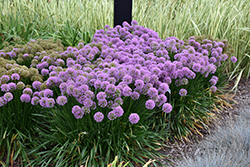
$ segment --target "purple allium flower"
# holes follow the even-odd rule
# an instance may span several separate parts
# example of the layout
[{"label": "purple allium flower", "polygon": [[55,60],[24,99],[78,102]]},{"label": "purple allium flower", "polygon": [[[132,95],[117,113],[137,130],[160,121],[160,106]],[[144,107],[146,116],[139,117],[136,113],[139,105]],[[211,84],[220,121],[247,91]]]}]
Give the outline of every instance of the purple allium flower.
[{"label": "purple allium flower", "polygon": [[181,81],[182,86],[183,85],[187,85],[188,83],[188,79],[186,78],[182,78]]},{"label": "purple allium flower", "polygon": [[87,90],[85,93],[86,98],[89,98],[93,100],[95,97],[94,91],[93,93],[91,90]]},{"label": "purple allium flower", "polygon": [[192,69],[196,72],[200,72],[201,66],[199,63],[194,63],[192,67]]},{"label": "purple allium flower", "polygon": [[148,96],[151,98],[157,95],[158,95],[158,90],[156,88],[152,87],[150,88],[149,88],[148,92]]},{"label": "purple allium flower", "polygon": [[25,86],[26,85],[22,82],[18,82],[17,84],[17,88],[18,90],[22,90]]},{"label": "purple allium flower", "polygon": [[75,87],[74,85],[68,85],[67,88],[67,93],[69,96],[73,96],[73,92]]},{"label": "purple allium flower", "polygon": [[99,92],[96,96],[96,97],[98,101],[101,100],[105,99],[107,96],[105,92]]},{"label": "purple allium flower", "polygon": [[139,93],[134,91],[133,93],[132,91],[131,98],[134,100],[138,100],[140,96],[140,94]]},{"label": "purple allium flower", "polygon": [[46,84],[48,87],[58,86],[60,83],[60,78],[59,78],[55,76],[51,76],[53,77],[49,77]]},{"label": "purple allium flower", "polygon": [[155,106],[155,102],[152,100],[147,100],[145,104],[146,108],[152,110]]},{"label": "purple allium flower", "polygon": [[76,105],[72,108],[72,112],[77,120],[78,119],[79,119],[83,117],[84,113],[81,107],[80,107]]},{"label": "purple allium flower", "polygon": [[31,98],[29,94],[22,94],[20,97],[21,102],[25,102],[26,103],[30,102]]},{"label": "purple allium flower", "polygon": [[48,98],[46,102],[46,107],[50,108],[54,107],[55,102],[53,98]]},{"label": "purple allium flower", "polygon": [[40,100],[39,97],[35,96],[31,99],[31,104],[33,105],[37,105],[38,104]]},{"label": "purple allium flower", "polygon": [[14,83],[12,82],[8,84],[9,90],[10,91],[16,90],[17,89],[17,85]]},{"label": "purple allium flower", "polygon": [[161,94],[165,94],[169,89],[169,87],[167,83],[162,83],[159,85],[159,89],[157,89],[161,92],[163,93]]},{"label": "purple allium flower", "polygon": [[103,108],[105,108],[107,105],[107,100],[106,99],[102,99],[98,101],[98,105]]},{"label": "purple allium flower", "polygon": [[33,93],[32,89],[30,88],[26,88],[23,90],[23,94],[27,94],[31,96]]},{"label": "purple allium flower", "polygon": [[[49,74],[50,77],[54,76],[52,77],[58,77],[58,73],[55,71],[51,71]],[[45,71],[45,76],[46,74],[46,69]],[[56,69],[55,67],[54,69]]]},{"label": "purple allium flower", "polygon": [[135,84],[136,88],[141,89],[143,88],[144,84],[143,80],[137,79],[135,82]]},{"label": "purple allium flower", "polygon": [[117,106],[119,107],[115,107],[113,111],[114,111],[114,112],[117,117],[121,117],[123,115],[124,111],[121,106]]},{"label": "purple allium flower", "polygon": [[67,72],[64,71],[60,71],[58,75],[58,77],[64,81],[65,83],[69,78],[69,74],[68,76]]},{"label": "purple allium flower", "polygon": [[172,111],[172,105],[168,103],[165,103],[163,106],[162,110],[164,111],[162,112],[169,113]]},{"label": "purple allium flower", "polygon": [[129,121],[133,124],[139,123],[138,122],[140,119],[139,115],[136,113],[131,113],[129,117]]},{"label": "purple allium flower", "polygon": [[116,103],[120,105],[124,104],[123,103],[123,101],[121,97],[117,97],[114,101],[114,103]]},{"label": "purple allium flower", "polygon": [[222,54],[222,56],[221,56],[223,61],[226,61],[228,59],[228,55],[226,54]]},{"label": "purple allium flower", "polygon": [[40,86],[43,84],[39,81],[35,81],[32,83],[32,87],[37,90],[40,90]]},{"label": "purple allium flower", "polygon": [[13,98],[13,97],[12,93],[8,92],[4,94],[4,98],[7,99],[8,102],[12,100]]},{"label": "purple allium flower", "polygon": [[101,87],[101,83],[103,83],[99,80],[96,80],[94,84],[95,89],[100,89]]},{"label": "purple allium flower", "polygon": [[162,94],[158,96],[158,100],[160,106],[161,105],[167,101],[167,97],[163,94]]},{"label": "purple allium flower", "polygon": [[0,97],[0,107],[5,105],[5,103],[6,105],[8,101],[7,100],[4,96],[2,97]]},{"label": "purple allium flower", "polygon": [[237,62],[237,58],[234,56],[232,56],[231,59],[232,62],[235,63]]},{"label": "purple allium flower", "polygon": [[7,75],[3,75],[1,78],[1,81],[4,82],[8,82],[10,79],[11,78]]},{"label": "purple allium flower", "polygon": [[127,96],[131,96],[132,92],[132,89],[129,87],[127,86],[123,88],[123,95],[127,97]]},{"label": "purple allium flower", "polygon": [[123,82],[127,84],[133,83],[132,82],[132,77],[129,75],[125,75],[123,78]]},{"label": "purple allium flower", "polygon": [[99,112],[97,112],[94,114],[94,118],[96,122],[101,122],[104,118],[104,117],[103,113]]},{"label": "purple allium flower", "polygon": [[114,94],[116,89],[114,88],[116,88],[114,84],[111,84],[107,85],[107,86],[105,90],[105,92],[110,94]]},{"label": "purple allium flower", "polygon": [[44,92],[44,97],[52,97],[53,95],[53,91],[49,89],[45,89]]},{"label": "purple allium flower", "polygon": [[67,91],[67,84],[63,82],[63,84],[62,82],[59,86],[60,90],[62,93]]},{"label": "purple allium flower", "polygon": [[187,90],[185,89],[180,89],[179,94],[181,96],[186,96],[187,94]]},{"label": "purple allium flower", "polygon": [[67,97],[65,96],[58,96],[56,101],[57,103],[58,104],[62,106],[66,104],[67,102]]},{"label": "purple allium flower", "polygon": [[11,75],[11,79],[14,80],[19,80],[20,79],[20,75],[16,73],[14,73]]},{"label": "purple allium flower", "polygon": [[9,84],[2,84],[1,87],[1,91],[4,92],[8,92],[10,89],[8,85]]},{"label": "purple allium flower", "polygon": [[217,81],[214,79],[210,79],[209,81],[211,84],[212,85],[216,85]]},{"label": "purple allium flower", "polygon": [[42,69],[41,72],[42,75],[45,76],[49,74],[49,70],[47,69]]},{"label": "purple allium flower", "polygon": [[210,87],[210,89],[212,92],[216,92],[217,91],[217,87],[213,85],[213,86]]},{"label": "purple allium flower", "polygon": [[79,86],[87,83],[87,78],[83,76],[78,76],[76,79],[76,84],[79,85]]},{"label": "purple allium flower", "polygon": [[107,116],[109,120],[115,120],[117,117],[114,111],[110,111]]},{"label": "purple allium flower", "polygon": [[46,108],[47,106],[47,99],[49,98],[46,97],[42,97],[39,101],[39,103],[42,107]]},{"label": "purple allium flower", "polygon": [[211,63],[215,63],[217,61],[215,57],[210,57],[209,62]]},{"label": "purple allium flower", "polygon": [[86,107],[90,108],[93,104],[93,102],[90,98],[86,98],[83,103],[85,107]]}]

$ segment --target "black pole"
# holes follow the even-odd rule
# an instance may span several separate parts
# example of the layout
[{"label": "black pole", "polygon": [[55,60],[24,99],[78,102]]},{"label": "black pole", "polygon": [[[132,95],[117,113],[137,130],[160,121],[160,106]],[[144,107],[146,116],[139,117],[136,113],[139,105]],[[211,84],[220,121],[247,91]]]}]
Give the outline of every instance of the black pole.
[{"label": "black pole", "polygon": [[122,25],[123,22],[126,21],[130,24],[132,20],[132,0],[114,0],[114,28],[117,25]]}]

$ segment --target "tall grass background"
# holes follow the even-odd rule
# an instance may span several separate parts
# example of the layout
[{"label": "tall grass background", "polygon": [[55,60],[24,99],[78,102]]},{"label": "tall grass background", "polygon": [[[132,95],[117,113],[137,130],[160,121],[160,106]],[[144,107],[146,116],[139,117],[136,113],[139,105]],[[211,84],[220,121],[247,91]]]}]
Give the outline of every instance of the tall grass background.
[{"label": "tall grass background", "polygon": [[[250,76],[250,10],[250,1],[248,0],[155,0],[133,0],[133,20],[137,20],[139,24],[156,31],[162,39],[173,36],[183,40],[195,35],[212,35],[213,38],[223,39],[227,39],[233,47],[235,51],[235,55],[239,60],[237,64],[230,65],[227,71],[230,78],[238,77],[239,80],[243,76],[247,78]],[[0,11],[1,15],[0,20],[0,37],[1,41],[13,41],[13,35],[19,36],[18,40],[26,42],[31,38],[48,38],[50,37],[62,39],[64,45],[76,45],[81,38],[86,42],[90,41],[92,36],[96,30],[101,29],[106,25],[113,27],[113,14],[114,0],[50,0],[50,3],[46,0],[2,0],[0,3]]]}]

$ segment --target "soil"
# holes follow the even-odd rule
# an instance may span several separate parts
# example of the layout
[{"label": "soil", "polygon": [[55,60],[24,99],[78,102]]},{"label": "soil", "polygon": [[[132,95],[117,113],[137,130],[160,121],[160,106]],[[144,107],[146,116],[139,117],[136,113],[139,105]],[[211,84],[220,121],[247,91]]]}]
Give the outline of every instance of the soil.
[{"label": "soil", "polygon": [[[205,149],[203,145],[202,146],[202,141],[206,140],[207,136],[213,131],[215,131],[218,125],[222,126],[226,124],[229,120],[233,120],[240,114],[239,110],[244,109],[248,106],[250,106],[250,79],[241,79],[237,88],[237,91],[229,92],[233,87],[235,81],[231,81],[227,89],[228,93],[225,100],[226,101],[231,102],[229,103],[236,102],[233,105],[225,107],[224,110],[216,114],[220,117],[218,118],[216,122],[214,122],[210,125],[209,129],[200,129],[200,133],[203,135],[196,135],[191,138],[190,138],[188,142],[184,141],[179,141],[177,140],[173,142],[165,143],[170,147],[166,147],[159,151],[171,158],[161,159],[159,161],[165,165],[171,167],[176,167],[176,162],[181,160],[182,158],[187,156],[188,155],[195,155],[199,153],[201,151]],[[19,159],[15,160],[12,165],[10,162],[9,166],[17,167],[21,167],[21,162]],[[6,152],[2,160],[4,163],[6,160]]]}]

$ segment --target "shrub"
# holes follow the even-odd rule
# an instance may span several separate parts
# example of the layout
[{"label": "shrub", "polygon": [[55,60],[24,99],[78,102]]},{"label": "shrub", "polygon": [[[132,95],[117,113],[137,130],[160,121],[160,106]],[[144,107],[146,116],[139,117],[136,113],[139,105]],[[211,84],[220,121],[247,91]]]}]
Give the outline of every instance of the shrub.
[{"label": "shrub", "polygon": [[[227,55],[223,53],[226,43],[207,40],[205,47],[195,41],[195,37],[190,37],[188,46],[184,42],[174,37],[170,37],[164,40],[160,39],[156,32],[138,25],[134,20],[131,25],[125,22],[120,26],[113,28],[106,26],[102,30],[97,30],[90,44],[79,43],[77,47],[68,47],[66,51],[60,52],[46,51],[34,56],[26,62],[31,68],[35,68],[43,77],[42,81],[33,81],[31,89],[33,94],[21,96],[23,102],[31,101],[31,105],[41,107],[43,116],[48,120],[38,130],[40,139],[36,142],[41,146],[36,150],[48,150],[34,155],[42,161],[31,162],[38,166],[46,162],[61,165],[79,165],[87,163],[91,165],[105,165],[110,163],[110,159],[117,155],[120,161],[132,161],[142,164],[146,162],[145,158],[153,158],[160,155],[156,150],[162,146],[161,140],[163,136],[169,138],[172,134],[177,138],[187,137],[191,132],[198,133],[197,127],[204,126],[210,115],[209,107],[215,100],[214,94],[219,86],[223,85],[223,76],[219,75],[222,63],[228,59]],[[8,58],[17,61],[16,56],[9,56]],[[12,52],[19,49],[13,47]],[[6,59],[6,53],[2,54]]]}]

